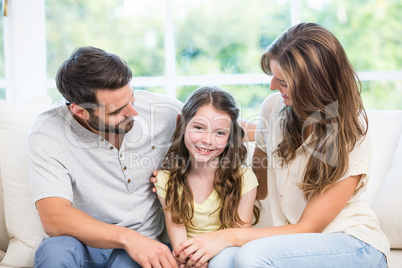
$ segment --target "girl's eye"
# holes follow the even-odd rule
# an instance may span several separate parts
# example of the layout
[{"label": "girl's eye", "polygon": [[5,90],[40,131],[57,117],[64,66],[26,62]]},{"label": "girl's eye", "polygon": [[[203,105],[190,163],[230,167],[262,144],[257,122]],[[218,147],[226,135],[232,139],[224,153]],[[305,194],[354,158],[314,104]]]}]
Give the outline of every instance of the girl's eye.
[{"label": "girl's eye", "polygon": [[217,134],[219,136],[225,136],[226,134],[226,132],[222,131],[218,131]]},{"label": "girl's eye", "polygon": [[200,131],[204,129],[200,126],[194,126],[194,129],[198,131]]},{"label": "girl's eye", "polygon": [[287,88],[287,85],[282,83],[280,83],[281,86],[285,88]]}]

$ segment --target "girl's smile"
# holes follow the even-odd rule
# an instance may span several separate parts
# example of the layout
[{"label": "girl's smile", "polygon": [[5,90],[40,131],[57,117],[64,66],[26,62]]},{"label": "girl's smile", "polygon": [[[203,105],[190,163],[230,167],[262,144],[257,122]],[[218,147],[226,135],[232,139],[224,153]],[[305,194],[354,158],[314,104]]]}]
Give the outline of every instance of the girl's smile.
[{"label": "girl's smile", "polygon": [[231,120],[228,114],[217,109],[210,104],[208,105],[202,106],[188,124],[185,130],[185,144],[189,152],[192,162],[207,162],[218,157],[225,150],[229,137],[231,124]]}]

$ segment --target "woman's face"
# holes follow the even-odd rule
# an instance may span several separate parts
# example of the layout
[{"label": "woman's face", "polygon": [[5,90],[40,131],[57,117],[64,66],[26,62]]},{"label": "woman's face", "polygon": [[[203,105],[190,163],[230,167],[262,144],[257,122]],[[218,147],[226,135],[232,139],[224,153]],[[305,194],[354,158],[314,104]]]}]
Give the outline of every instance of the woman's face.
[{"label": "woman's face", "polygon": [[285,105],[289,105],[289,107],[292,103],[291,102],[290,94],[287,83],[286,83],[280,67],[277,61],[271,59],[270,64],[270,68],[272,72],[273,76],[272,81],[271,79],[270,89],[274,91],[275,90],[279,90],[282,96]]}]

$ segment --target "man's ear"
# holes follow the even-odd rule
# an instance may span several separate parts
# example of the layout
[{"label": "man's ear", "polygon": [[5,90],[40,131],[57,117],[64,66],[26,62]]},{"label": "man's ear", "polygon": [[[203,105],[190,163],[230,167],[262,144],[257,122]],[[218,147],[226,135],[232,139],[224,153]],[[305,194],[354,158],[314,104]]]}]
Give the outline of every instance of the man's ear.
[{"label": "man's ear", "polygon": [[77,104],[75,103],[71,103],[70,105],[70,109],[74,114],[80,118],[87,120],[90,118],[90,115],[88,111]]}]

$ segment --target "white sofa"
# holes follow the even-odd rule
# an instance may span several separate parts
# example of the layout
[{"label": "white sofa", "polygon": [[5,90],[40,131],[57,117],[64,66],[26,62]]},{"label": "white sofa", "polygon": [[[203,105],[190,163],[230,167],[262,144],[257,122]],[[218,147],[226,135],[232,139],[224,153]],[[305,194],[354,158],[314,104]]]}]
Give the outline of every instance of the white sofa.
[{"label": "white sofa", "polygon": [[[20,105],[10,103],[0,100],[0,267],[33,267],[33,255],[35,248],[41,240],[44,234],[39,218],[35,209],[29,187],[29,168],[26,144],[26,136],[30,126],[38,112],[50,106],[50,97],[39,97],[35,99]],[[402,267],[402,132],[402,110],[396,111],[368,111],[369,117],[369,128],[373,143],[373,153],[371,169],[371,178],[366,195],[377,215],[380,221],[382,228],[391,242],[392,254],[389,261],[390,267]],[[270,226],[269,210],[265,210],[261,221],[257,227]],[[262,204],[267,207],[265,199]],[[249,149],[252,150],[252,143]]]}]

